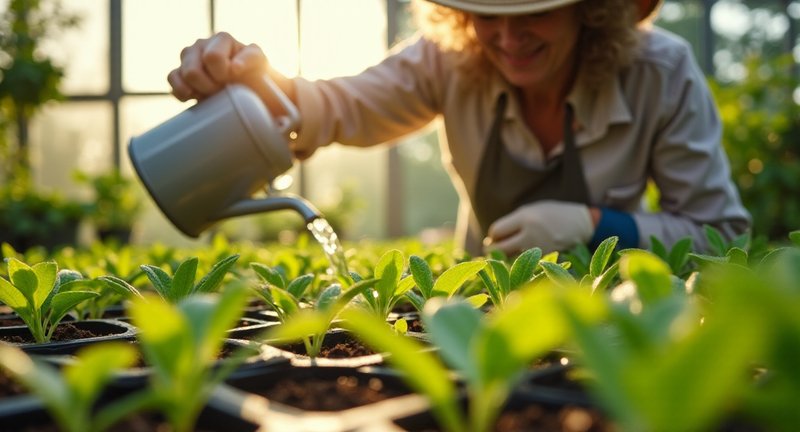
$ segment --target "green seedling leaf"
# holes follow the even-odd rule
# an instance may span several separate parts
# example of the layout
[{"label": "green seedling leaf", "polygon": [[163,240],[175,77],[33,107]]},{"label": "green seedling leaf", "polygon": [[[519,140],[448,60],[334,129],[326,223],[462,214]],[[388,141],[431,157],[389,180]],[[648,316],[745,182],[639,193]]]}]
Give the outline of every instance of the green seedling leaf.
[{"label": "green seedling leaf", "polygon": [[564,267],[559,264],[547,261],[541,261],[540,265],[544,272],[551,281],[560,286],[568,286],[575,283],[575,279]]},{"label": "green seedling leaf", "polygon": [[289,293],[299,300],[302,299],[303,295],[314,279],[314,275],[308,274],[299,277],[291,281],[286,289]]},{"label": "green seedling leaf", "polygon": [[651,247],[652,252],[657,256],[664,260],[668,260],[669,254],[666,247],[662,241],[656,237],[651,235],[650,237]]},{"label": "green seedling leaf", "polygon": [[198,348],[196,354],[206,364],[211,363],[217,358],[226,334],[233,327],[241,316],[246,300],[246,291],[242,286],[234,285],[228,287],[220,293],[212,293],[201,295],[193,295],[182,300],[179,304],[180,311],[187,317],[194,339],[194,346]]},{"label": "green seedling leaf", "polygon": [[707,240],[711,251],[719,256],[725,256],[727,251],[727,244],[724,239],[720,231],[710,225],[704,225],[704,230],[705,236]]},{"label": "green seedling leaf", "polygon": [[470,261],[460,263],[448,269],[439,276],[434,284],[432,293],[435,295],[444,295],[448,297],[453,295],[466,281],[474,277],[478,272],[486,267],[486,261]]},{"label": "green seedling leaf", "polygon": [[399,334],[406,334],[408,331],[408,324],[405,318],[400,318],[394,322],[393,326],[392,326],[395,331]]},{"label": "green seedling leaf", "polygon": [[503,298],[509,294],[512,289],[511,281],[509,271],[504,263],[504,262],[496,260],[487,260],[492,270],[494,276],[494,280]]},{"label": "green seedling leaf", "polygon": [[441,298],[435,297],[426,303],[421,317],[425,328],[431,340],[440,350],[442,358],[455,369],[464,373],[468,380],[475,382],[480,378],[474,363],[471,339],[482,326],[482,314],[470,305],[461,300],[448,302]]},{"label": "green seedling leaf", "polygon": [[290,294],[289,292],[276,287],[270,287],[269,289],[273,303],[281,311],[284,316],[290,316],[298,310],[299,310],[299,300]]},{"label": "green seedling leaf", "polygon": [[22,309],[27,307],[28,301],[22,293],[12,283],[1,277],[0,278],[0,301],[14,310]]},{"label": "green seedling leaf", "polygon": [[612,236],[602,241],[594,253],[590,262],[590,269],[589,273],[592,278],[597,278],[602,274],[609,262],[618,242],[619,238],[615,236]]},{"label": "green seedling leaf", "polygon": [[329,328],[331,321],[330,315],[318,310],[303,309],[296,312],[280,325],[270,327],[264,334],[264,340],[282,343],[293,342],[317,335],[325,334]]},{"label": "green seedling leaf", "polygon": [[398,284],[402,276],[404,261],[403,254],[398,250],[390,250],[381,257],[375,269],[375,277],[379,279],[376,288],[380,299],[390,299],[393,295]]},{"label": "green seedling leaf", "polygon": [[693,247],[693,239],[690,237],[685,237],[674,244],[669,254],[666,258],[666,260],[674,273],[678,274],[683,268],[689,260],[689,254]]},{"label": "green seedling leaf", "polygon": [[726,256],[716,256],[701,254],[690,253],[689,258],[693,261],[699,264],[723,264],[728,263],[730,257]]},{"label": "green seedling leaf", "polygon": [[419,294],[413,291],[409,291],[404,294],[409,301],[414,307],[418,312],[423,310],[426,299]]},{"label": "green seedling leaf", "polygon": [[281,274],[277,271],[263,264],[254,262],[249,265],[256,273],[260,277],[266,282],[277,287],[284,289],[286,288],[286,282]]},{"label": "green seedling leaf", "polygon": [[316,305],[316,309],[320,311],[329,311],[334,306],[341,295],[341,285],[337,284],[332,284],[321,291],[317,299]]},{"label": "green seedling leaf", "polygon": [[518,288],[523,284],[531,280],[537,265],[542,257],[542,252],[540,248],[533,248],[525,251],[513,262],[510,273],[510,290],[514,290]]},{"label": "green seedling leaf", "polygon": [[223,280],[226,274],[239,258],[239,255],[232,255],[223,259],[215,264],[207,275],[203,277],[194,289],[192,293],[208,293],[217,291]]},{"label": "green seedling leaf", "polygon": [[17,260],[12,259],[9,263],[9,275],[13,284],[19,292],[23,294],[27,300],[36,310],[42,305],[36,303],[35,296],[38,284],[38,280],[36,275],[32,269],[23,263],[19,262],[19,265],[13,270],[11,270],[11,263]]},{"label": "green seedling leaf", "polygon": [[447,371],[434,355],[424,350],[421,344],[409,338],[395,334],[382,320],[366,312],[356,309],[349,309],[344,312],[343,325],[365,343],[376,351],[390,353],[386,360],[400,371],[411,387],[429,398],[435,415],[443,427],[450,432],[456,432],[469,430],[465,423],[458,407],[456,389]]},{"label": "green seedling leaf", "polygon": [[666,263],[654,255],[645,251],[641,250],[627,253],[621,258],[620,267],[620,273],[624,279],[633,281],[635,283],[639,296],[644,303],[651,303],[670,296],[672,292],[671,270]]},{"label": "green seedling leaf", "polygon": [[737,264],[743,266],[748,266],[748,256],[747,252],[740,248],[736,247],[733,247],[728,250],[727,254],[728,260],[731,264]]},{"label": "green seedling leaf", "polygon": [[395,290],[393,297],[393,303],[396,303],[400,298],[400,297],[414,288],[415,284],[413,277],[409,275],[410,276],[403,277],[398,284]]},{"label": "green seedling leaf", "polygon": [[100,344],[95,344],[79,350],[76,354],[77,361],[66,366],[63,372],[63,378],[79,406],[89,413],[104,387],[111,379],[115,371],[132,366],[137,360],[138,354],[133,346],[127,343],[119,342],[107,342]]},{"label": "green seedling leaf", "polygon": [[140,267],[152,284],[158,293],[165,299],[172,299],[171,290],[172,280],[166,272],[157,266],[149,265],[142,265]]},{"label": "green seedling leaf", "polygon": [[482,307],[489,300],[489,296],[484,293],[475,294],[470,296],[465,299],[473,308],[478,309]]},{"label": "green seedling leaf", "polygon": [[796,230],[798,231],[794,231],[790,232],[788,236],[790,240],[794,245],[795,246],[800,247],[800,230]]},{"label": "green seedling leaf", "polygon": [[98,277],[98,280],[106,287],[112,291],[126,298],[133,296],[141,297],[142,295],[135,287],[126,281],[118,277],[111,275]]},{"label": "green seedling leaf", "polygon": [[430,267],[426,261],[418,256],[412,255],[409,259],[409,268],[414,281],[425,299],[432,297],[433,286],[434,282],[433,274]]},{"label": "green seedling leaf", "polygon": [[194,284],[199,260],[195,257],[186,260],[181,263],[176,270],[172,279],[168,300],[174,303],[190,294],[194,288]]},{"label": "green seedling leaf", "polygon": [[49,321],[54,326],[60,322],[61,320],[69,311],[82,302],[91,298],[99,297],[100,293],[89,291],[66,291],[64,292],[59,292],[52,297],[51,304],[51,311]]},{"label": "green seedling leaf", "polygon": [[604,291],[608,288],[619,273],[619,263],[618,261],[613,264],[604,272],[599,277],[595,278],[592,284],[592,291],[593,293],[599,290]]},{"label": "green seedling leaf", "polygon": [[194,353],[191,347],[191,336],[187,320],[179,311],[176,306],[169,303],[163,298],[147,293],[141,298],[132,299],[129,313],[133,324],[141,330],[136,336],[142,345],[142,350],[148,364],[152,366],[157,374],[167,379],[171,377],[181,377],[185,370],[190,370],[194,361]]}]

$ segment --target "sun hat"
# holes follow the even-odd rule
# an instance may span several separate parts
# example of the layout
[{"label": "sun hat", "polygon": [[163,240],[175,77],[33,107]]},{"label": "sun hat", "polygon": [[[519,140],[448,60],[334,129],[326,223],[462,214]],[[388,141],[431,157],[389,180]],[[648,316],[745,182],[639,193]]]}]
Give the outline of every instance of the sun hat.
[{"label": "sun hat", "polygon": [[[583,0],[428,0],[434,3],[472,13],[496,15],[511,15],[528,14],[546,11],[578,2]],[[647,18],[655,10],[657,5],[662,0],[633,0],[639,8],[640,12],[640,19]]]}]

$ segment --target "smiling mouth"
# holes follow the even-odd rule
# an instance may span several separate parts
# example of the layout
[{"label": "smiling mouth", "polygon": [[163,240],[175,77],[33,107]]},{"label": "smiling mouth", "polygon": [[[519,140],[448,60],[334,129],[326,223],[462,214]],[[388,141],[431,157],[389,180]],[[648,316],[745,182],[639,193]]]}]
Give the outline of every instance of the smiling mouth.
[{"label": "smiling mouth", "polygon": [[523,52],[515,53],[501,52],[502,57],[508,65],[517,68],[527,66],[536,60],[545,50],[545,45],[541,45],[533,50],[527,50]]}]

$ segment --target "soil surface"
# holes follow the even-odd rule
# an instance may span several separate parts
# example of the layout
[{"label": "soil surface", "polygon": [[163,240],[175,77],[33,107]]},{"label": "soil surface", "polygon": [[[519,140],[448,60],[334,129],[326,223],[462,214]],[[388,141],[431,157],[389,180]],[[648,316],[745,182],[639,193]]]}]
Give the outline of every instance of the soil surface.
[{"label": "soil surface", "polygon": [[339,411],[373,403],[409,393],[406,389],[396,388],[388,385],[379,377],[348,375],[343,375],[333,379],[329,379],[314,377],[303,377],[282,379],[272,383],[270,387],[255,391],[272,401],[311,411]]},{"label": "soil surface", "polygon": [[[365,356],[375,354],[375,352],[356,339],[348,335],[338,336],[328,335],[323,343],[323,346],[318,357],[321,358],[349,358]],[[301,355],[307,355],[305,345],[301,343],[279,346],[280,349]]]},{"label": "soil surface", "polygon": [[[120,333],[113,331],[109,332],[97,331],[92,331],[84,329],[80,329],[69,323],[65,323],[61,322],[56,328],[50,341],[66,341],[112,335]],[[35,343],[35,341],[31,335],[17,335],[9,336],[1,335],[0,340],[13,343]]]}]

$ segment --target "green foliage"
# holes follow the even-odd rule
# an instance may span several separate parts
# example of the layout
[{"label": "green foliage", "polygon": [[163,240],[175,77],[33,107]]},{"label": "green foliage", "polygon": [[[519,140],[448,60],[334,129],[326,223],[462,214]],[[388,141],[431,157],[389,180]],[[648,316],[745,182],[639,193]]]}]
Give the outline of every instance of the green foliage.
[{"label": "green foliage", "polygon": [[126,177],[116,168],[105,173],[94,175],[78,170],[73,175],[77,182],[90,186],[92,191],[92,198],[86,207],[86,212],[98,230],[130,229],[141,211],[142,201],[135,183],[132,179]]},{"label": "green foliage", "polygon": [[38,245],[43,245],[50,249],[68,244],[75,244],[78,224],[84,215],[84,211],[80,203],[69,200],[57,193],[38,192],[22,179],[13,179],[0,187],[0,241],[7,242],[17,249],[23,251]]},{"label": "green foliage", "polygon": [[11,257],[7,262],[9,280],[0,277],[0,300],[18,314],[28,327],[36,342],[41,343],[49,341],[56,327],[65,315],[78,304],[99,294],[90,291],[72,290],[68,286],[79,282],[72,272],[63,270],[59,272],[56,263],[52,261],[39,263],[32,266]]},{"label": "green foliage", "polygon": [[[475,276],[487,266],[486,261],[469,261],[456,264],[445,271],[434,281],[434,275],[428,263],[421,257],[412,254],[409,260],[409,268],[417,290],[406,291],[406,296],[417,309],[421,311],[427,301],[435,297],[444,297],[449,298],[455,296],[461,286]],[[475,307],[481,307],[489,297],[486,293],[480,293],[468,297],[467,301]]]},{"label": "green foliage", "polygon": [[160,296],[166,300],[175,303],[194,294],[215,292],[220,286],[226,274],[238,259],[240,255],[231,255],[214,264],[210,271],[195,285],[199,259],[195,257],[189,258],[180,263],[172,276],[167,273],[159,267],[154,265],[141,265],[142,269]]},{"label": "green foliage", "polygon": [[496,419],[514,384],[533,361],[566,342],[569,338],[570,330],[560,310],[568,304],[586,320],[593,322],[604,316],[603,304],[585,290],[573,288],[563,289],[544,284],[517,290],[515,300],[507,302],[504,308],[486,317],[463,299],[438,297],[427,303],[422,316],[431,341],[447,364],[465,380],[469,408],[466,418],[459,409],[453,396],[456,392],[454,383],[448,380],[446,367],[432,354],[423,350],[420,344],[396,334],[373,317],[354,310],[345,312],[343,324],[373,348],[391,354],[386,360],[400,370],[413,388],[429,397],[441,426],[450,431],[468,430],[478,432],[490,430]]},{"label": "green foliage", "polygon": [[96,411],[95,406],[104,387],[110,380],[116,370],[126,368],[133,365],[138,357],[136,351],[130,344],[118,342],[108,342],[89,346],[78,351],[73,362],[68,363],[61,372],[50,364],[29,356],[19,349],[8,345],[0,345],[0,365],[34,394],[42,400],[61,430],[69,432],[88,432],[104,430],[101,419],[111,412],[107,407]]},{"label": "green foliage", "polygon": [[732,175],[740,191],[744,205],[753,215],[753,231],[756,236],[764,236],[771,240],[783,240],[787,232],[800,226],[800,201],[786,198],[800,195],[800,149],[797,144],[800,140],[800,107],[793,98],[800,83],[791,68],[796,66],[791,54],[771,59],[765,59],[760,56],[753,56],[746,61],[747,73],[744,81],[726,84],[711,82],[711,88],[717,101],[723,125],[723,142],[731,163]]},{"label": "green foliage", "polygon": [[[253,289],[277,314],[280,321],[285,324],[265,338],[277,341],[295,340],[299,339],[303,341],[308,356],[314,358],[319,355],[327,332],[338,315],[355,297],[362,294],[376,283],[375,279],[359,281],[343,292],[340,284],[332,284],[321,290],[316,298],[305,303],[305,307],[312,312],[308,314],[304,313],[304,294],[314,279],[314,275],[303,275],[288,282],[282,274],[276,270],[260,263],[250,263],[251,267],[266,284]],[[292,319],[298,316],[308,317],[299,319],[296,325]]]},{"label": "green foliage", "polygon": [[236,323],[241,316],[246,299],[246,289],[237,285],[230,285],[220,293],[199,293],[182,299],[175,305],[153,295],[147,295],[143,298],[134,298],[129,312],[133,323],[142,331],[137,335],[146,363],[153,368],[150,387],[117,404],[126,412],[128,405],[148,406],[160,410],[177,432],[191,431],[200,411],[215,387],[244,360],[249,351],[242,349],[225,359],[221,367],[216,367],[227,331]]}]

